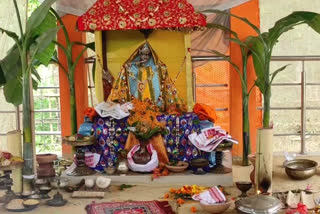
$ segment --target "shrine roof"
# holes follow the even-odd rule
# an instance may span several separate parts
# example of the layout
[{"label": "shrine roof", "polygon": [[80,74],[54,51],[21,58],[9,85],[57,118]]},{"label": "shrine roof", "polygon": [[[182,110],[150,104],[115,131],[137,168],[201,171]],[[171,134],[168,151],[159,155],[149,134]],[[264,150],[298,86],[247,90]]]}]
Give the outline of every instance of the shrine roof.
[{"label": "shrine roof", "polygon": [[79,17],[77,22],[77,26],[80,31],[88,31],[97,30],[101,31],[108,30],[131,30],[154,29],[175,29],[192,28],[190,29],[205,27],[206,25],[206,17],[202,14],[195,11],[192,5],[185,0],[98,0],[86,13]]}]

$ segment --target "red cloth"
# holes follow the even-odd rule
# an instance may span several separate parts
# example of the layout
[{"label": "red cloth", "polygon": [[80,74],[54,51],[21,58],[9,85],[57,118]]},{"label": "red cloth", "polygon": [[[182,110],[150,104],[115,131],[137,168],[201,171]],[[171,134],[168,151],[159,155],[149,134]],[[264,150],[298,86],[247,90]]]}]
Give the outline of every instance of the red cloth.
[{"label": "red cloth", "polygon": [[298,203],[297,207],[298,206],[296,209],[290,209],[286,211],[286,214],[308,214],[308,211],[307,206],[301,203]]},{"label": "red cloth", "polygon": [[84,15],[80,16],[77,22],[78,29],[81,31],[104,30],[130,30],[143,29],[190,28],[206,27],[206,19],[204,15],[196,12],[191,4],[188,3],[187,0],[98,0]]},{"label": "red cloth", "polygon": [[217,116],[215,110],[215,109],[208,105],[202,104],[196,103],[198,104],[195,104],[193,111],[198,116],[200,120],[210,120],[211,122],[215,122],[217,120]]},{"label": "red cloth", "polygon": [[86,208],[87,214],[120,214],[118,213],[125,214],[134,214],[132,213],[141,214],[147,213],[168,214],[174,214],[174,213],[171,207],[168,203],[167,201],[133,201],[129,202],[112,202],[98,203],[100,204],[93,203],[89,205],[86,206]]}]

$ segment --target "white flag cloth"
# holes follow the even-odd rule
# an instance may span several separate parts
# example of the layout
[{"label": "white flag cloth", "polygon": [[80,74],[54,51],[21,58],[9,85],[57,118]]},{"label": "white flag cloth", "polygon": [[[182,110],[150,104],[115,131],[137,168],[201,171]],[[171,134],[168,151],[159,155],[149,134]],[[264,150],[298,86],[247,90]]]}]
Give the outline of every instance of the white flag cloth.
[{"label": "white flag cloth", "polygon": [[111,102],[103,102],[95,106],[95,111],[102,117],[111,117],[119,120],[120,119],[127,117],[130,115],[129,110],[131,110],[133,108],[132,103],[126,103],[122,105]]},{"label": "white flag cloth", "polygon": [[210,152],[214,151],[214,150],[218,145],[224,141],[229,141],[238,144],[238,142],[234,139],[225,131],[218,126],[214,126],[216,127],[212,127],[205,129],[203,129],[200,134],[194,133],[189,135],[188,138],[191,143],[201,151]]},{"label": "white flag cloth", "polygon": [[199,194],[192,196],[192,199],[195,200],[199,201],[203,204],[207,204],[208,205],[213,204],[222,203],[226,202],[226,198],[219,188],[215,186],[208,190]]}]

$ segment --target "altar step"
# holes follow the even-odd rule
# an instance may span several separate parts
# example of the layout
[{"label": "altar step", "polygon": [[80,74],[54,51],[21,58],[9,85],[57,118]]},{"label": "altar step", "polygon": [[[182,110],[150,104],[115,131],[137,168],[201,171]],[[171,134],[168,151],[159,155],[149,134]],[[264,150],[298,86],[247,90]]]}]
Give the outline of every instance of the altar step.
[{"label": "altar step", "polygon": [[209,173],[202,175],[196,175],[191,172],[185,172],[183,173],[172,173],[168,176],[162,176],[156,179],[152,180],[151,178],[151,174],[130,173],[124,176],[120,175],[108,175],[101,173],[97,173],[93,175],[89,176],[69,176],[65,174],[61,176],[69,179],[70,184],[74,184],[79,183],[82,179],[91,178],[95,178],[98,176],[104,176],[112,179],[111,184],[116,185],[126,184],[137,185],[155,185],[159,186],[174,185],[194,185],[192,184],[207,186],[213,186],[217,185],[228,186],[232,186],[233,184],[232,173],[222,174],[217,174]]}]

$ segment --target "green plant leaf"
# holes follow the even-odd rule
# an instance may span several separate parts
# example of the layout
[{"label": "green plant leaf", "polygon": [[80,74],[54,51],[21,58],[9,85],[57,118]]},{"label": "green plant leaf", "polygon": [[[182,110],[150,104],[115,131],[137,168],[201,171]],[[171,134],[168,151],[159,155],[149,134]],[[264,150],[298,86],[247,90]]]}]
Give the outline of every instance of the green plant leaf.
[{"label": "green plant leaf", "polygon": [[5,98],[8,103],[11,103],[16,106],[22,104],[23,95],[22,94],[22,79],[18,78],[14,79],[12,79],[9,81],[4,85],[4,92]]},{"label": "green plant leaf", "polygon": [[0,31],[3,33],[5,33],[17,43],[19,44],[19,36],[14,32],[6,30],[2,28],[0,28]]},{"label": "green plant leaf", "polygon": [[276,75],[287,68],[290,64],[288,64],[278,69],[274,72],[271,74],[271,79],[270,83],[272,84],[273,81]]},{"label": "green plant leaf", "polygon": [[41,81],[41,78],[37,70],[34,66],[32,66],[31,71],[32,75],[35,76],[38,81]]},{"label": "green plant leaf", "polygon": [[269,77],[266,73],[265,54],[265,50],[264,46],[259,38],[254,36],[250,36],[246,38],[245,43],[250,47],[250,51],[255,53],[256,54],[252,54],[255,71],[257,78],[255,85],[256,84],[263,94],[266,88],[266,85],[269,81]]},{"label": "green plant leaf", "polygon": [[32,86],[34,90],[37,90],[38,88],[38,81],[33,78],[32,79]]},{"label": "green plant leaf", "polygon": [[[46,50],[51,43],[52,45],[52,41],[56,38],[57,31],[58,32],[61,27],[58,27],[51,29],[47,31],[40,36],[36,39],[36,43],[34,44],[30,47],[31,55],[32,56],[38,55],[40,53]],[[51,57],[50,55],[50,58],[48,59],[50,62]],[[54,52],[53,50],[52,52]]]},{"label": "green plant leaf", "polygon": [[26,31],[26,35],[33,35],[34,30],[43,23],[51,7],[51,5],[57,0],[45,0],[31,15],[27,21]]},{"label": "green plant leaf", "polygon": [[228,33],[232,34],[235,38],[239,39],[238,34],[234,31],[233,31],[227,27],[223,25],[219,24],[212,23],[208,23],[206,27],[209,28],[216,28]]},{"label": "green plant leaf", "polygon": [[[35,39],[42,35],[44,33],[56,27],[57,27],[56,21],[56,17],[50,12],[49,12],[44,20],[39,26],[38,28],[34,29],[33,34],[33,38],[35,38]],[[55,44],[52,42],[51,42],[48,47],[44,50],[38,53],[35,57],[40,63],[46,66],[50,63],[51,57],[53,54],[55,50]]]},{"label": "green plant leaf", "polygon": [[21,79],[22,73],[21,67],[20,54],[16,44],[15,46],[14,44],[13,48],[10,49],[7,54],[0,62],[0,66],[6,81],[9,81],[18,77],[20,77]]},{"label": "green plant leaf", "polygon": [[4,85],[6,82],[6,81],[5,77],[4,72],[1,66],[1,60],[0,63],[0,87]]},{"label": "green plant leaf", "polygon": [[273,27],[269,29],[269,35],[268,40],[272,48],[276,43],[281,35],[286,32],[290,30],[294,29],[294,27],[301,24],[305,24],[309,25],[312,29],[319,33],[320,33],[320,14],[312,12],[302,11],[297,11],[277,21]]}]

